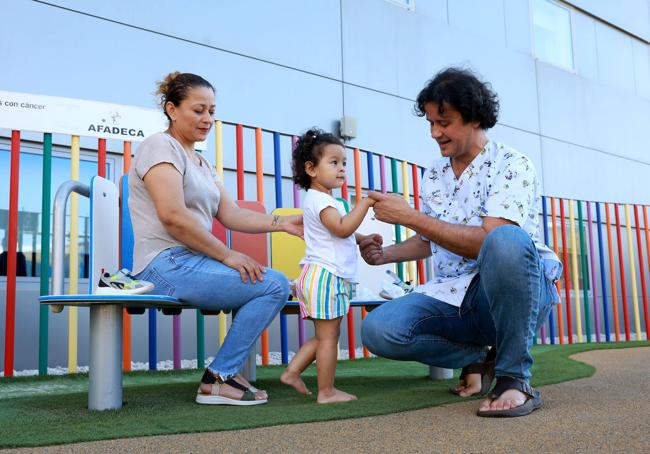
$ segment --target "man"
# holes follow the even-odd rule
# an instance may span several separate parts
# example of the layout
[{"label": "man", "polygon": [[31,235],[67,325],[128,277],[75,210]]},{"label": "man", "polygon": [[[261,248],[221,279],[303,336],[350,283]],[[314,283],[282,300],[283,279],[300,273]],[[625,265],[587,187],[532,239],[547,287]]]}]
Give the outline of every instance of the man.
[{"label": "man", "polygon": [[[464,368],[459,386],[451,391],[464,397],[487,392],[495,374],[497,382],[488,397],[480,404],[478,416],[523,416],[540,407],[542,402],[539,392],[530,387],[531,347],[536,327],[547,317],[552,305],[560,300],[554,285],[561,272],[561,264],[553,252],[540,242],[538,231],[539,184],[532,162],[521,153],[489,139],[485,132],[497,122],[499,103],[496,95],[469,70],[449,68],[437,74],[417,96],[416,113],[426,118],[442,155],[423,175],[420,194],[424,212],[413,210],[402,197],[371,192],[370,196],[377,200],[374,208],[376,218],[386,222],[404,225],[418,234],[401,243],[383,248],[380,235],[370,235],[361,239],[359,246],[365,262],[375,265],[432,257],[434,277],[414,292],[382,305],[369,314],[362,325],[362,342],[375,354],[393,359],[416,360],[429,365],[450,368]],[[488,356],[487,345],[496,349],[496,361]]]}]

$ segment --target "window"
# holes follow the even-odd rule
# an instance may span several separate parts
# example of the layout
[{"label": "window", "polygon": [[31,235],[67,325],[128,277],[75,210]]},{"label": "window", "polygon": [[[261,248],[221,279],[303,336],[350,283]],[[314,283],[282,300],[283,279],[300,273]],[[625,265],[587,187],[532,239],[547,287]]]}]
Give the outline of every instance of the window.
[{"label": "window", "polygon": [[534,54],[537,58],[572,71],[574,69],[573,62],[571,29],[570,10],[550,0],[532,0],[534,44]]},{"label": "window", "polygon": [[[36,277],[40,275],[41,238],[42,155],[35,150],[27,151],[26,147],[21,148],[19,169],[17,269],[17,276]],[[0,276],[6,275],[6,263],[8,215],[10,153],[8,148],[0,144]],[[89,222],[89,200],[84,197],[79,197],[78,243],[80,277],[88,277]],[[55,154],[52,159],[52,201],[59,186],[70,177],[70,162],[69,155]],[[97,161],[91,157],[82,155],[80,162],[80,181],[89,185],[91,177],[97,174]],[[65,263],[67,276],[69,263],[69,204],[66,225],[66,256]],[[107,158],[107,176],[111,175],[114,159]]]}]

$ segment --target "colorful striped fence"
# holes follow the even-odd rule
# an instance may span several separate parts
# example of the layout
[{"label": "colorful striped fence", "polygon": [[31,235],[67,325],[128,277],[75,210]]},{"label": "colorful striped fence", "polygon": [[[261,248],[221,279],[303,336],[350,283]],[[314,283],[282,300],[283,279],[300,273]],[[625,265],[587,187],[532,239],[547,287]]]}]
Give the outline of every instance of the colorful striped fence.
[{"label": "colorful striped fence", "polygon": [[[621,340],[621,327],[627,340],[642,338],[650,323],[646,274],[650,272],[650,228],[646,206],[632,205],[633,220],[629,204],[607,203],[543,197],[541,218],[544,242],[556,252],[564,264],[563,279],[556,285],[564,300],[555,307],[537,336],[538,342],[563,343],[612,341],[610,329],[614,330],[614,341]],[[296,136],[230,122],[215,121],[215,158],[217,173],[224,179],[224,128],[234,128],[235,142],[226,146],[234,151],[237,199],[244,199],[245,156],[254,156],[245,150],[245,133],[254,134],[256,199],[264,203],[265,178],[274,178],[275,208],[281,208],[285,204],[281,163],[289,159]],[[424,169],[416,164],[388,156],[390,169],[385,168],[387,157],[353,147],[349,152],[352,156],[353,168],[341,190],[341,197],[351,202],[348,185],[353,178],[355,200],[362,198],[364,189],[375,190],[375,159],[379,164],[379,190],[387,193],[387,183],[390,178],[392,192],[399,193],[416,208],[420,208],[419,179]],[[20,144],[20,131],[12,131],[9,192],[8,261],[4,370],[6,376],[13,376],[16,291],[16,265]],[[42,243],[40,295],[48,294],[49,289],[49,251],[52,162],[52,134],[45,133],[43,138]],[[39,374],[46,375],[48,362],[48,311],[42,306],[39,310]],[[68,370],[75,373],[77,366],[77,315],[75,307],[68,310]],[[77,202],[74,194],[71,199],[70,222],[70,270],[78,270],[77,231]],[[426,279],[423,261],[396,264],[398,275],[403,279],[422,284]],[[149,345],[149,368],[155,370],[157,361],[156,341],[157,335],[155,309],[148,312]],[[205,356],[205,320],[198,310],[196,316],[196,339],[198,367],[203,367]],[[131,317],[125,312],[123,316],[124,371],[131,369]],[[180,368],[181,337],[179,316],[173,316],[173,367]],[[71,136],[70,179],[79,178],[79,136]],[[280,331],[282,362],[287,363],[289,354],[287,315],[280,314]],[[355,320],[351,310],[347,318],[349,358],[355,359]],[[97,141],[98,162],[97,175],[104,175],[106,167],[106,139]],[[263,144],[265,136],[272,140],[273,169],[265,173]],[[269,336],[267,330],[261,338],[262,364],[269,364]],[[123,173],[128,172],[131,158],[131,142],[123,142]],[[218,326],[219,344],[223,342],[227,327],[226,315],[220,313]],[[398,243],[414,233],[395,225],[394,235]],[[69,293],[78,292],[78,273],[70,275]],[[305,341],[304,322],[298,317],[298,345]],[[291,184],[294,208],[300,207],[300,196],[297,186]],[[362,184],[364,162],[368,185]],[[130,258],[123,258],[122,265],[131,266]],[[619,207],[623,209],[625,218],[621,220]],[[365,309],[361,309],[361,318],[366,317]],[[630,326],[630,316],[634,325],[634,332]],[[364,348],[364,356],[369,356],[368,350]]]}]

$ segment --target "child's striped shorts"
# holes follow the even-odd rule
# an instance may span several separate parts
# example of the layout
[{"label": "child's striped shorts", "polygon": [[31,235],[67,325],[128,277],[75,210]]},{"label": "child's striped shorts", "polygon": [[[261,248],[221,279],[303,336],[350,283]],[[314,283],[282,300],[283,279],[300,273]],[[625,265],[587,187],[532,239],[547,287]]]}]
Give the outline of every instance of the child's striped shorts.
[{"label": "child's striped shorts", "polygon": [[305,263],[296,284],[296,292],[303,318],[324,319],[333,319],[347,315],[350,304],[351,285],[346,280],[335,275],[321,266],[313,263]]}]

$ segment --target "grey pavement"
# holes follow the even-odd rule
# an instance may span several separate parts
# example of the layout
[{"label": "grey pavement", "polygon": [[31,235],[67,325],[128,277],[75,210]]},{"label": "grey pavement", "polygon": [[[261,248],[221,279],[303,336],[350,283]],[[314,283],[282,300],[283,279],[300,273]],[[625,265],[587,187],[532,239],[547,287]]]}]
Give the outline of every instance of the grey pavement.
[{"label": "grey pavement", "polygon": [[577,354],[573,358],[593,365],[598,369],[593,377],[539,388],[546,403],[541,409],[526,417],[507,419],[478,418],[475,414],[479,401],[471,401],[383,416],[236,431],[144,437],[21,450],[14,452],[81,453],[93,452],[186,453],[219,452],[231,453],[319,452],[373,452],[497,453],[502,452],[513,453],[548,452],[569,453],[606,452],[649,453],[650,446],[650,348],[593,351]]}]

